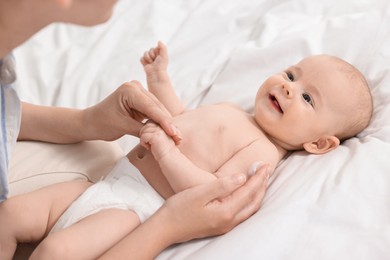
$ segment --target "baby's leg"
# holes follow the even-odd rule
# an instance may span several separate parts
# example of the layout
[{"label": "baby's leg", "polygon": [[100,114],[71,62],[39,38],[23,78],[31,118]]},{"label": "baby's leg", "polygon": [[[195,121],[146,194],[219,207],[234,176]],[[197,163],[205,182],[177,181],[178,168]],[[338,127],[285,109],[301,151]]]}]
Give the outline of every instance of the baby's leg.
[{"label": "baby's leg", "polygon": [[168,60],[168,53],[166,47],[163,43],[159,42],[157,46],[145,52],[143,57],[141,58],[141,62],[144,68],[147,78],[148,90],[156,96],[159,100],[167,109],[173,116],[180,114],[184,111],[184,106],[179,98],[176,94],[173,87],[169,76],[167,72]]},{"label": "baby's leg", "polygon": [[86,189],[92,184],[92,183],[76,181],[74,182],[69,182],[56,184],[25,194],[13,197],[0,204],[0,259],[12,259],[17,243],[29,243],[41,241],[47,234],[54,224],[70,204]]},{"label": "baby's leg", "polygon": [[101,255],[119,241],[140,224],[137,214],[132,211],[119,209],[107,209],[86,217],[83,219],[67,228],[58,231],[46,237],[32,254],[31,259],[37,259],[41,260],[48,259],[95,259]]}]

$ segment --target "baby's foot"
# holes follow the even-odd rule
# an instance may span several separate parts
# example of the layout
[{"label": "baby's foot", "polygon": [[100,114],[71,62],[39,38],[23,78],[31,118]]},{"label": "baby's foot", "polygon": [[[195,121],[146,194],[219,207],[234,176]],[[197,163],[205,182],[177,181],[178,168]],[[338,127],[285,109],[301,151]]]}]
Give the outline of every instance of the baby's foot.
[{"label": "baby's foot", "polygon": [[156,47],[152,48],[148,51],[145,52],[143,56],[140,60],[144,68],[146,74],[148,78],[156,79],[154,78],[162,73],[164,74],[167,73],[168,59],[168,55],[166,46],[161,42],[159,41]]}]

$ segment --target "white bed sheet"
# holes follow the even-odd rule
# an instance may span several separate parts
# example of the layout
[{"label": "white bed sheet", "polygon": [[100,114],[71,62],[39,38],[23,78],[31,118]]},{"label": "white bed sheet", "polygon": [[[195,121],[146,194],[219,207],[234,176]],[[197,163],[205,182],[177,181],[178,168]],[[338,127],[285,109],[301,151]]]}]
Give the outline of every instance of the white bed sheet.
[{"label": "white bed sheet", "polygon": [[[170,75],[177,91],[188,107],[228,100],[237,103],[250,111],[257,88],[266,76],[296,62],[306,55],[325,53],[336,55],[356,65],[366,76],[371,86],[375,108],[370,126],[356,138],[350,139],[334,151],[322,156],[308,155],[298,151],[280,164],[272,178],[260,211],[229,233],[220,237],[189,242],[166,249],[157,259],[390,259],[390,98],[390,5],[388,1],[376,0],[313,1],[309,0],[247,0],[243,1],[225,0],[168,0],[164,1],[152,0],[120,0],[116,8],[114,16],[108,23],[91,29],[61,24],[51,25],[15,51],[18,73],[17,89],[23,100],[39,104],[78,107],[85,107],[96,103],[110,93],[124,81],[135,79],[145,83],[145,77],[139,59],[143,52],[161,39],[167,44],[170,54]],[[138,141],[129,136],[117,141],[126,152]]]}]

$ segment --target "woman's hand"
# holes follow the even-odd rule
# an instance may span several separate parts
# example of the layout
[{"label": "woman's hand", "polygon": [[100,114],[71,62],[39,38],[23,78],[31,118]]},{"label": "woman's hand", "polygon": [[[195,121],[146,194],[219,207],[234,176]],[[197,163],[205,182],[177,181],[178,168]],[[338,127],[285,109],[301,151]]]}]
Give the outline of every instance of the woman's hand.
[{"label": "woman's hand", "polygon": [[163,206],[152,216],[98,259],[153,259],[162,251],[169,246],[173,244],[199,238],[224,234],[252,215],[259,209],[267,187],[268,178],[270,174],[270,168],[264,165],[257,170],[255,174],[246,181],[245,175],[235,175],[218,179],[212,182],[194,187],[181,192],[169,198]]},{"label": "woman's hand", "polygon": [[246,181],[245,175],[235,175],[228,177],[220,178],[211,183],[194,187],[175,195],[167,200],[161,210],[170,216],[167,221],[171,226],[172,238],[171,242],[174,243],[186,241],[193,239],[224,234],[249,217],[259,209],[266,190],[270,171],[269,166],[264,165],[255,172],[257,173]]},{"label": "woman's hand", "polygon": [[[140,129],[140,144],[144,147],[152,152],[154,158],[158,161],[163,157],[170,152],[173,147],[175,147],[175,143],[173,139],[167,135],[165,131],[158,125],[152,122],[148,122]],[[177,137],[181,139],[181,135],[177,129]]]},{"label": "woman's hand", "polygon": [[171,115],[157,98],[151,93],[143,88],[139,82],[135,81],[131,81],[123,84],[118,89],[105,99],[96,105],[89,108],[84,111],[89,133],[94,137],[90,139],[114,140],[126,134],[130,134],[138,137],[140,129],[142,128],[144,119],[150,119],[159,124],[165,132],[175,140],[175,142],[179,141],[176,128],[173,124]]}]

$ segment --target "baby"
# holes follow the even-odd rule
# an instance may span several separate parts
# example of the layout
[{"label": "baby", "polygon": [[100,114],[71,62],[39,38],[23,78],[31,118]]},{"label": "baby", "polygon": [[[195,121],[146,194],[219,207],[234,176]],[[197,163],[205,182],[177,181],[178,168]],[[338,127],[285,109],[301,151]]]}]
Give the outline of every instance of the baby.
[{"label": "baby", "polygon": [[[363,75],[350,64],[336,57],[325,55],[310,56],[281,72],[270,77],[261,85],[256,96],[253,114],[247,113],[234,104],[224,103],[205,106],[185,112],[184,106],[174,92],[167,73],[168,57],[166,47],[160,42],[157,47],[145,53],[141,61],[147,75],[148,88],[167,108],[175,118],[175,122],[182,135],[182,143],[177,146],[156,124],[147,124],[141,131],[141,144],[128,154],[128,158],[142,173],[151,185],[163,196],[167,197],[176,192],[223,175],[249,171],[253,161],[263,161],[269,163],[272,168],[290,151],[303,149],[312,154],[323,154],[336,148],[342,141],[359,133],[368,125],[372,112],[372,100],[368,85]],[[146,152],[143,147],[150,148],[153,156]]]},{"label": "baby", "polygon": [[[179,191],[229,174],[254,172],[257,166],[253,162],[267,162],[272,170],[289,151],[304,150],[313,154],[324,154],[336,148],[342,141],[359,133],[368,125],[372,112],[372,100],[368,85],[363,75],[350,64],[336,57],[325,55],[310,56],[281,72],[271,76],[261,85],[255,98],[254,113],[248,113],[236,105],[225,103],[203,106],[196,109],[186,111],[182,103],[175,93],[167,73],[168,57],[166,48],[160,41],[157,46],[146,52],[141,61],[147,76],[148,88],[166,107],[173,117],[182,141],[177,145],[156,123],[148,122],[140,131],[140,144],[128,153],[127,157],[121,159],[105,179],[93,185],[76,200],[60,218],[51,230],[50,234],[42,241],[32,255],[32,259],[41,259],[45,256],[77,259],[96,258],[117,242],[126,234],[131,231],[161,206],[164,199]],[[41,212],[31,212],[36,219],[48,215]],[[17,234],[11,230],[7,233],[14,234],[17,241]],[[12,214],[8,213],[5,217],[12,218]],[[31,218],[31,214],[26,214],[26,218]],[[47,205],[51,209],[56,205]],[[9,229],[13,227],[0,227]]]}]

